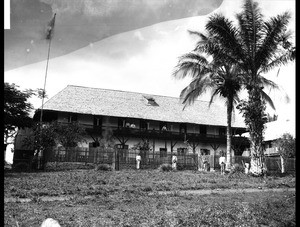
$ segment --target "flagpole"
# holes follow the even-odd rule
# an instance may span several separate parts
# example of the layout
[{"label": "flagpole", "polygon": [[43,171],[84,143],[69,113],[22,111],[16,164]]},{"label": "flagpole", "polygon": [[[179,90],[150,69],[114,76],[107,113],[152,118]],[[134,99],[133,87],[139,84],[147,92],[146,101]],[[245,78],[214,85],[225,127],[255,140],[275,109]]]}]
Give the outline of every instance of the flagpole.
[{"label": "flagpole", "polygon": [[46,85],[47,75],[49,60],[50,53],[51,39],[49,41],[48,50],[48,54],[47,58],[46,69],[44,83],[43,91],[42,96],[42,104],[41,108],[40,123],[42,124],[43,108],[44,104],[45,90]]},{"label": "flagpole", "polygon": [[47,38],[49,37],[48,53],[47,56],[46,70],[45,74],[44,85],[42,96],[42,102],[40,118],[40,126],[42,123],[43,112],[44,102],[45,92],[47,76],[49,60],[50,52],[51,42],[52,38],[52,34],[50,34],[54,31],[52,31],[54,27],[56,12],[53,17],[52,22],[54,24],[50,25],[52,26],[50,29],[49,34],[47,34]]},{"label": "flagpole", "polygon": [[[38,155],[41,151],[42,145],[42,126],[43,118],[42,120],[43,115],[44,101],[45,96],[45,92],[47,76],[49,60],[50,55],[50,51],[52,36],[53,31],[54,27],[56,12],[48,25],[47,30],[46,39],[49,39],[48,51],[47,58],[46,69],[44,83],[43,91],[42,96],[42,102],[40,118],[39,131],[39,142]],[[44,167],[44,159],[41,160],[43,160],[42,167],[43,169]],[[42,155],[44,155],[43,153]]]}]

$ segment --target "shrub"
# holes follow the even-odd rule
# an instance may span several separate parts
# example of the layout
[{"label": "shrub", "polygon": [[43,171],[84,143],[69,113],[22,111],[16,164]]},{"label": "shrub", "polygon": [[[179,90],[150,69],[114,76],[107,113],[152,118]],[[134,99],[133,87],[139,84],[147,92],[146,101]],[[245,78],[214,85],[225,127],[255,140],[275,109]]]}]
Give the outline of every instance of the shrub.
[{"label": "shrub", "polygon": [[185,168],[183,164],[177,164],[177,170],[184,170]]},{"label": "shrub", "polygon": [[167,163],[163,164],[159,166],[159,170],[164,172],[165,171],[171,171],[172,169],[172,165],[170,164],[165,164]]},{"label": "shrub", "polygon": [[244,168],[241,164],[235,163],[237,164],[233,164],[230,172],[228,177],[230,178],[235,177],[240,177],[238,178],[242,177],[247,176],[245,173],[245,169]]},{"label": "shrub", "polygon": [[86,163],[72,162],[47,162],[45,165],[45,171],[63,171],[68,170],[85,169],[93,169],[94,167],[94,165],[90,163]]},{"label": "shrub", "polygon": [[97,166],[96,164],[95,170],[110,171],[114,170],[113,169],[111,165],[107,164],[98,164]]},{"label": "shrub", "polygon": [[232,168],[231,173],[237,173],[235,172],[244,173],[245,171],[245,170],[243,166],[240,164],[236,163],[232,165]]},{"label": "shrub", "polygon": [[18,163],[13,166],[13,170],[17,171],[18,172],[26,172],[30,170],[29,164],[25,162],[22,162]]}]

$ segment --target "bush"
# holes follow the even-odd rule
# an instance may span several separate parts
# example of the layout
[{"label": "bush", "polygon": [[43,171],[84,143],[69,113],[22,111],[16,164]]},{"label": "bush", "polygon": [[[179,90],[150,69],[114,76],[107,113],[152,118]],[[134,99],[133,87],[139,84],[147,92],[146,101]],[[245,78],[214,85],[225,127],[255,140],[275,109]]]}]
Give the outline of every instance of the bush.
[{"label": "bush", "polygon": [[230,171],[234,173],[237,172],[244,173],[245,171],[245,167],[244,169],[243,165],[236,163],[232,165],[232,171]]},{"label": "bush", "polygon": [[177,170],[184,170],[185,168],[183,164],[177,164]]},{"label": "bush", "polygon": [[13,170],[17,171],[18,172],[26,172],[30,170],[30,167],[28,163],[24,162],[19,162],[21,163],[18,163],[14,165],[13,166]]},{"label": "bush", "polygon": [[96,164],[95,170],[110,171],[114,170],[113,169],[111,165],[107,164],[98,164],[97,166]]},{"label": "bush", "polygon": [[229,177],[235,177],[233,176],[237,177],[246,176],[244,167],[240,164],[237,163],[233,164],[230,172]]},{"label": "bush", "polygon": [[170,164],[163,164],[159,166],[159,170],[164,172],[165,171],[171,171],[172,169],[172,165]]},{"label": "bush", "polygon": [[94,165],[90,163],[84,164],[86,163],[72,162],[47,162],[45,165],[45,171],[64,171],[68,170],[85,169],[93,169],[94,167]]}]

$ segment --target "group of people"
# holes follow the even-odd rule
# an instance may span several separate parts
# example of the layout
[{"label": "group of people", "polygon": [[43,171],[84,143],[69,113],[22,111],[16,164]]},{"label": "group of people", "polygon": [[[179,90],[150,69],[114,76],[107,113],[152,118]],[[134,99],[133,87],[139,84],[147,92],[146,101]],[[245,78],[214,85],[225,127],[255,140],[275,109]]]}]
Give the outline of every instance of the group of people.
[{"label": "group of people", "polygon": [[[172,157],[172,169],[175,170],[177,169],[177,157],[178,156],[174,155]],[[136,169],[140,169],[141,157],[140,153],[138,153],[136,157]]]},{"label": "group of people", "polygon": [[[225,157],[224,152],[221,152],[221,155],[219,159],[219,163],[221,171],[221,174],[224,175],[225,175],[226,158]],[[172,168],[173,170],[177,170],[177,162],[178,160],[176,155],[174,154],[172,157]],[[141,156],[139,152],[138,155],[136,157],[136,169],[140,169],[141,157]],[[246,175],[248,173],[249,165],[250,164],[246,164],[245,171]]]}]

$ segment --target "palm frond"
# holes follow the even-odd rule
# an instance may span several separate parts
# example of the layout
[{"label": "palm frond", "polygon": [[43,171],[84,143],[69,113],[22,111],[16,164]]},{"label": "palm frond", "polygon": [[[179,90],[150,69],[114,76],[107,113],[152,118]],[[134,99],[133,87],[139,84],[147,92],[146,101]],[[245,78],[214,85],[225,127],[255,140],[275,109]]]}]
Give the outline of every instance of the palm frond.
[{"label": "palm frond", "polygon": [[256,65],[258,66],[267,64],[269,60],[278,54],[280,47],[284,49],[284,45],[288,42],[291,36],[291,32],[286,32],[287,26],[291,17],[291,15],[287,12],[285,12],[285,13],[276,17],[271,18],[269,22],[265,22],[263,31],[264,33],[264,38],[257,52],[256,57]]},{"label": "palm frond", "polygon": [[234,62],[236,62],[241,59],[244,59],[245,56],[244,56],[239,37],[239,33],[237,29],[233,24],[232,21],[230,21],[224,17],[225,16],[218,14],[212,15],[209,19],[208,23],[206,25],[206,30],[208,31],[209,35],[210,36],[214,37],[213,40],[214,43],[211,42],[211,49],[219,55],[223,55],[228,57],[229,58]]},{"label": "palm frond", "polygon": [[264,78],[266,77],[260,76],[259,77],[258,82],[259,82],[261,86],[270,88],[271,89],[279,89],[278,83],[277,85],[274,81]]},{"label": "palm frond", "polygon": [[266,103],[268,103],[271,107],[272,108],[275,110],[276,110],[275,106],[272,100],[268,94],[266,94],[262,89],[261,91],[261,95],[264,101],[265,99]]},{"label": "palm frond", "polygon": [[195,35],[199,36],[200,40],[206,40],[209,38],[207,36],[200,32],[188,30],[189,34],[194,35]]},{"label": "palm frond", "polygon": [[212,104],[214,99],[216,95],[220,94],[220,88],[216,88],[213,92],[210,99],[209,104],[210,107],[211,105]]},{"label": "palm frond", "polygon": [[240,29],[240,34],[244,43],[249,51],[248,54],[255,53],[255,49],[258,42],[260,41],[261,37],[261,29],[263,26],[263,17],[261,11],[262,10],[258,7],[258,3],[251,0],[246,0],[243,6],[243,11],[239,14],[237,14],[237,18],[239,23]]},{"label": "palm frond", "polygon": [[188,105],[190,105],[200,96],[206,92],[209,88],[213,87],[213,84],[212,84],[210,79],[206,77],[207,78],[200,78],[202,79],[196,78],[185,88],[181,91],[180,96],[184,105],[183,109]]},{"label": "palm frond", "polygon": [[292,60],[291,55],[292,53],[289,51],[285,51],[284,53],[280,53],[279,55],[272,59],[269,59],[269,62],[267,64],[261,65],[260,69],[257,74],[266,73],[277,67],[285,65],[291,61]]},{"label": "palm frond", "polygon": [[180,79],[184,78],[189,75],[193,78],[201,75],[202,74],[204,75],[210,71],[210,67],[206,58],[196,53],[189,53],[180,57],[178,62],[173,73],[172,74],[176,79]]}]

